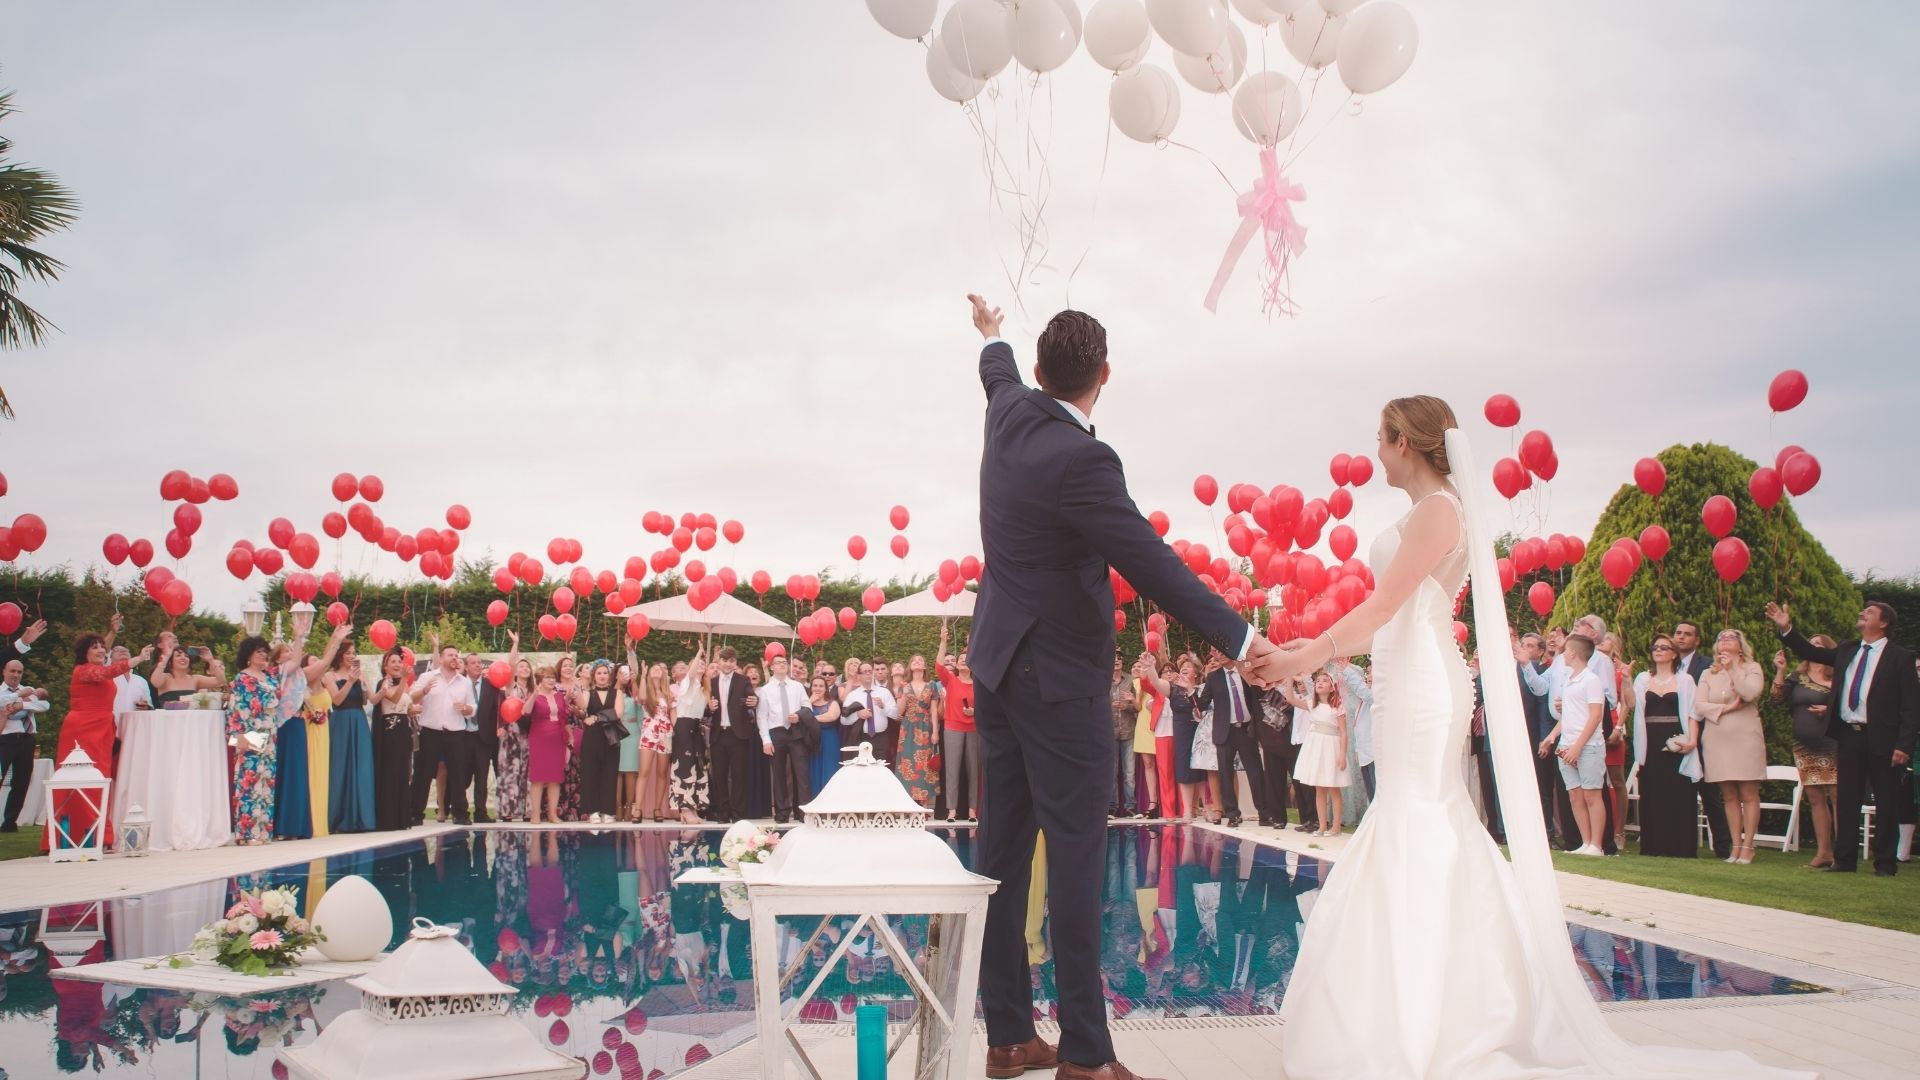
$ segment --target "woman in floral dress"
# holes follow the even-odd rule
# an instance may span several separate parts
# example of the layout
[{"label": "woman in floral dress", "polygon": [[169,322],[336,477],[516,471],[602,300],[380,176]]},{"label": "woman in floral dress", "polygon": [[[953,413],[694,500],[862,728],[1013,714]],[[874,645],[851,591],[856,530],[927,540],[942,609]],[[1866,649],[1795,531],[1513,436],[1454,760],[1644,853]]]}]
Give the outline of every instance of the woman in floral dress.
[{"label": "woman in floral dress", "polygon": [[[506,697],[520,701],[523,710],[519,721],[501,724],[497,765],[496,812],[502,821],[526,821],[529,816],[529,754],[528,735],[531,719],[525,711],[535,693],[533,669],[529,661],[521,657],[513,663],[513,680],[507,689]],[[517,654],[518,635],[510,631]]]},{"label": "woman in floral dress", "polygon": [[273,833],[276,774],[275,737],[278,719],[279,674],[270,670],[270,653],[267,641],[255,635],[240,642],[236,665],[239,671],[232,685],[227,727],[229,737],[237,740],[233,776],[233,812],[235,844],[270,843]]},{"label": "woman in floral dress", "polygon": [[908,677],[899,695],[900,714],[896,759],[898,776],[915,800],[923,807],[933,809],[938,796],[941,769],[939,715],[933,684],[927,679],[927,665],[924,656],[915,655],[911,659],[907,673]]},{"label": "woman in floral dress", "polygon": [[[637,743],[639,766],[638,794],[632,808],[632,821],[666,821],[674,724],[667,670],[665,664],[655,663],[645,670],[636,693],[627,703],[640,719]],[[629,663],[636,672],[641,670],[634,655],[630,650]]]}]

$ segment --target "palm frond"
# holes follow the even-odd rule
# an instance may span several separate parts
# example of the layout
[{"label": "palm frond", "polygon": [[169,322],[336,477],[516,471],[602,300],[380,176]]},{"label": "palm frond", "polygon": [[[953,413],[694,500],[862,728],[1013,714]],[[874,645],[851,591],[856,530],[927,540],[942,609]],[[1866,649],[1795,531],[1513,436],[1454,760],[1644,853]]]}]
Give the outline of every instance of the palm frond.
[{"label": "palm frond", "polygon": [[30,243],[50,233],[68,228],[77,219],[80,203],[53,174],[35,167],[0,163],[0,238]]},{"label": "palm frond", "polygon": [[31,279],[46,282],[54,281],[66,267],[64,263],[40,251],[0,238],[0,259],[11,259],[18,268],[19,273]]},{"label": "palm frond", "polygon": [[10,290],[0,289],[0,349],[16,349],[44,344],[48,336],[60,328]]}]

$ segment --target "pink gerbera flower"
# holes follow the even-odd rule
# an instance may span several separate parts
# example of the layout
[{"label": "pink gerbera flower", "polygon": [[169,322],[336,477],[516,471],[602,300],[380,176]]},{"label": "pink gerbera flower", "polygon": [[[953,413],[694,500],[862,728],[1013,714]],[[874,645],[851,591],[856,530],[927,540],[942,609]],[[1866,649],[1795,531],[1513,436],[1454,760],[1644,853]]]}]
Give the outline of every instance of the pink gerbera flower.
[{"label": "pink gerbera flower", "polygon": [[263,930],[255,933],[249,939],[249,947],[256,951],[268,951],[279,948],[283,942],[283,938],[278,930]]}]

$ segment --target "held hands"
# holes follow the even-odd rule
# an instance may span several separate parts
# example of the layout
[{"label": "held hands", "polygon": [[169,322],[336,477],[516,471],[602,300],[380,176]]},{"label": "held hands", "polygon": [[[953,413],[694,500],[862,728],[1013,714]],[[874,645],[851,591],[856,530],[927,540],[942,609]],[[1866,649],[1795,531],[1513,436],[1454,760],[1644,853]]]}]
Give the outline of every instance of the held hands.
[{"label": "held hands", "polygon": [[985,340],[999,337],[1003,318],[1000,308],[989,309],[983,298],[976,294],[968,294],[967,298],[972,307],[972,323]]},{"label": "held hands", "polygon": [[1310,641],[1295,640],[1284,646],[1275,646],[1263,636],[1255,638],[1241,667],[1243,677],[1264,688],[1279,684],[1282,680],[1311,672],[1325,663],[1317,657],[1317,639]]}]

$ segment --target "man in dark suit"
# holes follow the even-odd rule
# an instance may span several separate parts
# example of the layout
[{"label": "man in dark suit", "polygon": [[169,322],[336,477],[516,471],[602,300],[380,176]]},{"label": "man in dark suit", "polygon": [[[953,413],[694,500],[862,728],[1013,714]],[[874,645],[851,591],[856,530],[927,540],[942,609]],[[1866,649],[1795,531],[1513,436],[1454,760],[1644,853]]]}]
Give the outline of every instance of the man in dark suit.
[{"label": "man in dark suit", "polygon": [[1255,723],[1260,718],[1258,694],[1236,668],[1216,650],[1208,663],[1208,673],[1196,696],[1197,707],[1212,710],[1213,722],[1211,738],[1217,748],[1222,807],[1227,825],[1238,826],[1243,820],[1238,803],[1238,786],[1234,763],[1237,758],[1246,773],[1253,795],[1258,822],[1263,827],[1273,826],[1276,812],[1267,799]]},{"label": "man in dark suit", "polygon": [[475,711],[470,720],[476,728],[470,739],[470,763],[472,820],[476,823],[486,823],[492,820],[487,810],[489,778],[498,750],[499,706],[504,694],[486,676],[487,662],[478,653],[467,656],[466,673],[475,691]]},{"label": "man in dark suit", "polygon": [[[1538,745],[1546,740],[1555,724],[1549,705],[1548,693],[1536,693],[1534,685],[1542,682],[1547,668],[1544,658],[1545,642],[1538,634],[1529,633],[1518,638],[1516,653],[1518,679],[1529,732],[1530,745]],[[1556,785],[1560,783],[1558,759],[1551,755],[1540,757],[1536,755],[1536,779],[1538,784],[1543,817],[1550,835],[1556,830]],[[1579,845],[1577,840],[1571,845],[1562,844],[1569,850]]]},{"label": "man in dark suit", "polygon": [[[1103,327],[1086,314],[1066,310],[1053,318],[1038,340],[1037,391],[1022,383],[1011,346],[998,338],[1001,314],[973,296],[973,323],[987,340],[978,367],[987,401],[979,512],[986,559],[970,645],[985,777],[980,872],[1001,882],[989,903],[981,971],[981,994],[988,1030],[987,1076],[1005,1078],[1057,1066],[1060,1080],[1132,1080],[1134,1074],[1113,1058],[1100,971],[1100,898],[1113,758],[1109,685],[1115,649],[1111,573],[1122,574],[1139,592],[1230,657],[1246,661],[1277,652],[1191,574],[1146,522],[1128,495],[1119,457],[1096,436],[1089,416],[1110,373]],[[1047,837],[1050,924],[1061,1035],[1058,1051],[1037,1037],[1024,928],[1035,840],[1041,830]]]},{"label": "man in dark suit", "polygon": [[[1695,784],[1701,808],[1708,825],[1711,845],[1717,857],[1724,860],[1732,854],[1733,835],[1727,822],[1723,800],[1712,784]],[[1677,624],[1672,635],[1677,655],[1676,671],[1686,674],[1698,684],[1701,677],[1712,665],[1712,656],[1700,651],[1701,633],[1696,623],[1682,621]],[[1701,745],[1695,751],[1704,763],[1705,746]]]},{"label": "man in dark suit", "polygon": [[1769,602],[1766,611],[1778,628],[1783,645],[1803,660],[1832,667],[1834,677],[1828,713],[1829,733],[1837,742],[1838,808],[1832,872],[1855,872],[1857,866],[1862,804],[1867,790],[1873,790],[1880,820],[1873,837],[1873,857],[1876,876],[1893,876],[1897,870],[1898,806],[1912,799],[1910,767],[1920,729],[1920,678],[1916,678],[1915,655],[1887,638],[1895,622],[1895,608],[1879,600],[1866,603],[1855,624],[1860,637],[1828,650],[1812,644],[1794,628],[1787,608]]},{"label": "man in dark suit", "polygon": [[746,676],[737,670],[737,654],[732,647],[723,647],[716,655],[717,669],[714,675],[707,715],[711,762],[711,821],[732,822],[745,816],[748,769],[752,757],[759,753],[756,711],[758,701]]}]

